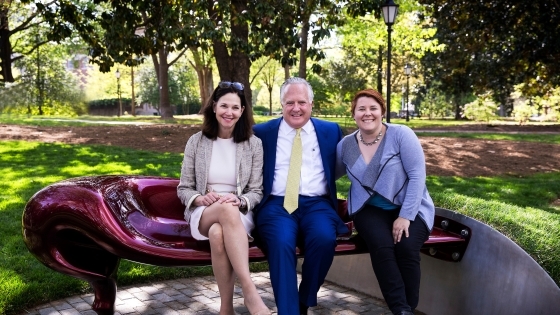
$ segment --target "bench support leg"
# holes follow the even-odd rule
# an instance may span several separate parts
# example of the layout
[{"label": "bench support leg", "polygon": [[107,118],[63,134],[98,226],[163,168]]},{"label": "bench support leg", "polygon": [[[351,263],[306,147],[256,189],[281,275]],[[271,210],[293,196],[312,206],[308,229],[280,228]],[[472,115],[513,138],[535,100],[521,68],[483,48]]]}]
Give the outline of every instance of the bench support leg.
[{"label": "bench support leg", "polygon": [[94,291],[94,300],[92,304],[92,309],[99,315],[113,315],[114,312],[117,289],[117,284],[116,284],[118,268],[121,260],[117,258],[113,263],[107,264],[105,265],[107,277],[95,279],[89,281]]},{"label": "bench support leg", "polygon": [[95,298],[92,305],[92,309],[99,315],[110,315],[114,314],[114,307],[116,296],[117,288],[115,279],[109,278],[105,279],[102,279],[90,282],[93,288]]}]

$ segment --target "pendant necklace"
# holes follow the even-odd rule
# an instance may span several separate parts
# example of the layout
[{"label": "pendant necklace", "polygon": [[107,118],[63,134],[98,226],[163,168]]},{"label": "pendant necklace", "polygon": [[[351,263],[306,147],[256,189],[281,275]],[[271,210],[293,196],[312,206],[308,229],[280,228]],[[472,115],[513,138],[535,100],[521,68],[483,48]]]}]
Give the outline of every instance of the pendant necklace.
[{"label": "pendant necklace", "polygon": [[363,144],[367,146],[371,146],[378,142],[383,134],[381,130],[377,137],[376,137],[374,141],[370,142],[365,142],[363,139],[361,131],[359,133],[359,139]]}]

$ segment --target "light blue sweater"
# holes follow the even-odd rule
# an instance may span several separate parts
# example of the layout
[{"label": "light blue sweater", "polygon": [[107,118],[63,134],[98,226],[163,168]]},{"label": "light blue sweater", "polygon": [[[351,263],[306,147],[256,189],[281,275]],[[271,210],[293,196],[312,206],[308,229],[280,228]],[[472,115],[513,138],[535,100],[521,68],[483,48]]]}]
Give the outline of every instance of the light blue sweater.
[{"label": "light blue sweater", "polygon": [[430,231],[433,226],[435,211],[434,204],[427,190],[426,183],[426,172],[424,152],[418,139],[413,130],[404,125],[384,124],[388,128],[385,135],[370,163],[366,165],[360,151],[356,137],[356,131],[342,139],[337,145],[337,178],[346,172],[351,183],[350,190],[348,194],[348,209],[350,214],[354,214],[363,208],[370,197],[375,193],[380,195],[389,201],[401,207],[399,216],[412,221],[418,214]]}]

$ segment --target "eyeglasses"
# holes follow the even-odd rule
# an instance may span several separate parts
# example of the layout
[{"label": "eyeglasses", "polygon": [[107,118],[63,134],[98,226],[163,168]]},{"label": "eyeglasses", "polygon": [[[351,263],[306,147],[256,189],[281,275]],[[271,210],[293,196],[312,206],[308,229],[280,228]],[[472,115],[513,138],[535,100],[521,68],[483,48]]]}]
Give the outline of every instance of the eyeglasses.
[{"label": "eyeglasses", "polygon": [[242,91],[244,90],[244,86],[242,83],[236,82],[222,81],[218,83],[219,88],[228,88],[233,87],[235,90]]}]

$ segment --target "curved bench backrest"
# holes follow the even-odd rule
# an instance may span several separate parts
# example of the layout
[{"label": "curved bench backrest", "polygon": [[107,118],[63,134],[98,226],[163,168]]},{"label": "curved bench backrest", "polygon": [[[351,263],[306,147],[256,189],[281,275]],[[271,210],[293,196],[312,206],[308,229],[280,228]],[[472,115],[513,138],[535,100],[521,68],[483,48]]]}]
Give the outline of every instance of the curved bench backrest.
[{"label": "curved bench backrest", "polygon": [[159,218],[163,218],[180,220],[184,220],[184,213],[185,207],[181,202],[177,195],[177,187],[179,183],[179,180],[171,179],[140,179],[135,180],[141,201],[143,202],[149,214]]}]

